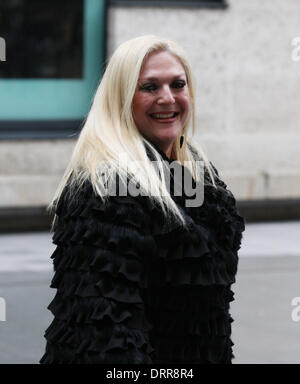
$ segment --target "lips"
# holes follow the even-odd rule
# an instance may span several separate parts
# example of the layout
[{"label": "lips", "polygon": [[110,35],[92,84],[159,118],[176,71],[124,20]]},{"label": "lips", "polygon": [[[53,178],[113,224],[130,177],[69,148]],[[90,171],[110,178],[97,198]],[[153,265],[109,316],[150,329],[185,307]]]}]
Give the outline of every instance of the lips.
[{"label": "lips", "polygon": [[179,112],[172,111],[170,112],[164,112],[154,113],[150,114],[151,117],[157,121],[160,121],[167,122],[175,120],[176,118],[179,114]]}]

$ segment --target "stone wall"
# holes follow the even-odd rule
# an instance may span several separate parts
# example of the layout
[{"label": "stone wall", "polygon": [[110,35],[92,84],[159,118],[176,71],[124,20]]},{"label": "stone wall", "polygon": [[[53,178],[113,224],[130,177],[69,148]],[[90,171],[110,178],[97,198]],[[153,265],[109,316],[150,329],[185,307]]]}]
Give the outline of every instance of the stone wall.
[{"label": "stone wall", "polygon": [[68,162],[75,144],[75,140],[53,140],[49,141],[43,140],[21,140],[17,141],[4,141],[0,142],[0,197],[1,195],[0,207],[40,207],[48,205],[52,198],[61,177]]},{"label": "stone wall", "polygon": [[210,158],[239,199],[300,198],[300,62],[296,62],[291,59],[292,47],[291,40],[300,34],[300,2],[296,0],[228,0],[229,6],[226,10],[199,9],[145,8],[111,8],[109,15],[109,23],[110,29],[108,47],[110,53],[121,43],[138,35],[152,33],[173,39],[184,47],[191,61],[197,84],[197,130],[196,137]]},{"label": "stone wall", "polygon": [[[144,34],[152,33],[173,39],[184,47],[191,61],[197,85],[197,138],[207,154],[238,199],[300,198],[300,63],[291,59],[292,48],[291,40],[300,34],[300,2],[296,0],[228,0],[229,6],[227,10],[127,7],[111,7],[108,13],[108,51],[110,55],[118,45],[128,39]],[[0,141],[0,207],[46,206],[51,199],[72,151],[74,140]]]}]

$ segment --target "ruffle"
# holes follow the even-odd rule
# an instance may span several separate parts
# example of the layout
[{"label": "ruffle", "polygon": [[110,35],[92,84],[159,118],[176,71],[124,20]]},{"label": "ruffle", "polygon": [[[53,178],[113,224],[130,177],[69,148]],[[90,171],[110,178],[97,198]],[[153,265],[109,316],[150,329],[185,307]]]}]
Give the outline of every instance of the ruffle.
[{"label": "ruffle", "polygon": [[[205,356],[204,346],[209,351],[212,342],[219,342],[221,350],[223,343],[226,339],[230,341],[232,317],[229,312],[229,305],[234,299],[234,294],[229,287],[216,286],[187,288],[179,287],[175,289],[167,288],[153,290],[148,298],[147,315],[153,326],[151,332],[151,338],[152,344],[156,352],[155,355],[159,360],[163,357],[165,361],[174,362],[174,358],[178,359],[182,362],[217,362],[221,363],[217,356],[209,357]],[[171,350],[177,346],[173,344],[174,342],[181,343],[183,349],[177,357],[172,355]],[[186,338],[202,346],[196,355],[194,355],[194,349],[198,346],[183,345]],[[161,350],[156,345],[166,344],[165,339],[169,339],[169,347],[161,356]]]},{"label": "ruffle", "polygon": [[189,313],[189,315],[181,311],[178,313],[163,311],[165,312],[160,312],[160,319],[153,323],[153,332],[159,335],[180,336],[190,335],[201,336],[207,336],[211,337],[216,336],[231,336],[231,324],[233,321],[230,314],[225,311],[215,311],[214,316],[201,313]]},{"label": "ruffle", "polygon": [[229,285],[235,282],[235,277],[237,270],[238,258],[236,253],[230,249],[221,246],[216,242],[214,232],[195,222],[190,226],[188,231],[183,230],[176,233],[176,237],[172,232],[167,235],[156,235],[158,249],[154,262],[154,268],[160,276],[156,279],[158,284],[162,285],[169,284],[173,286],[182,285],[190,286],[197,285],[207,286],[212,285]]},{"label": "ruffle", "polygon": [[105,353],[94,352],[88,351],[84,351],[79,355],[74,352],[74,348],[70,347],[62,346],[54,346],[48,343],[46,347],[46,352],[40,361],[41,364],[111,364],[112,362],[115,364],[152,364],[153,362],[150,356],[136,349],[127,349],[127,351],[120,349],[114,349]]},{"label": "ruffle", "polygon": [[[147,286],[147,274],[143,267],[143,261],[139,259],[138,254],[131,252],[130,257],[128,252],[125,258],[121,253],[121,250],[117,251],[85,245],[79,245],[71,246],[69,245],[65,247],[58,247],[52,256],[54,259],[54,268],[56,273],[52,281],[51,287],[58,288],[68,296],[75,294],[81,295],[82,297],[87,296],[82,292],[89,291],[88,296],[92,295],[96,296],[107,291],[112,281],[117,283],[116,288],[119,292],[115,294],[117,302],[120,295],[120,301],[124,301],[123,296],[119,291],[126,291],[126,289],[142,287]],[[140,297],[135,300],[128,298],[125,302],[141,302]],[[105,285],[101,284],[102,280],[106,281]]]},{"label": "ruffle", "polygon": [[[134,222],[133,215],[126,215],[126,207],[128,212],[133,209],[138,213],[137,205],[125,198],[123,207],[119,211],[120,201],[110,200],[108,212],[104,209],[101,201],[93,196],[87,197],[84,189],[82,194],[67,205],[60,202],[57,211],[58,219],[52,241],[58,245],[52,256],[55,273],[50,286],[58,291],[48,308],[54,316],[54,320],[45,333],[47,344],[46,352],[40,362],[47,364],[65,362],[87,363],[93,361],[99,363],[111,362],[150,363],[153,349],[149,340],[149,331],[152,327],[144,313],[144,304],[141,294],[143,287],[147,287],[147,259],[156,249],[155,242],[142,224],[146,221],[144,216]],[[124,352],[121,359],[120,351]]]},{"label": "ruffle", "polygon": [[[117,324],[125,321],[133,317],[133,313],[129,311],[125,303],[116,303],[110,300],[100,297],[88,297],[83,300],[78,296],[71,296],[68,300],[64,300],[61,293],[57,292],[55,297],[48,307],[57,320],[58,319],[67,322],[82,323],[91,324],[96,321],[100,321],[109,322]],[[135,311],[139,311],[137,307]]]},{"label": "ruffle", "polygon": [[[137,362],[132,359],[136,355],[139,360],[150,363],[151,361],[150,355],[154,350],[149,341],[149,337],[146,333],[136,329],[131,329],[122,324],[113,325],[97,324],[84,324],[86,325],[71,324],[55,319],[45,333],[45,337],[48,341],[45,355],[41,359],[40,363],[47,364],[52,364],[64,362],[75,363],[87,363],[91,362],[88,357],[94,354],[95,363],[110,363],[114,362],[131,363]],[[63,351],[72,351],[73,356],[63,355]],[[121,351],[123,355],[122,361],[118,361]]]},{"label": "ruffle", "polygon": [[200,314],[204,317],[213,316],[219,311],[227,311],[231,302],[234,301],[234,293],[229,287],[219,286],[209,286],[205,287],[199,286],[190,287],[180,286],[175,287],[169,286],[165,286],[164,288],[158,287],[152,288],[151,293],[148,298],[148,309],[149,314],[164,311],[169,311],[174,314],[179,311],[181,311],[187,314]]},{"label": "ruffle", "polygon": [[154,350],[149,346],[149,340],[141,330],[135,329],[130,329],[122,324],[115,325],[89,324],[85,324],[85,326],[81,326],[74,324],[69,324],[55,319],[45,333],[46,338],[59,345],[65,345],[77,349],[77,355],[84,351],[92,351],[105,353],[110,350],[117,349],[127,350],[129,345],[135,348],[143,348],[145,352],[150,353]]},{"label": "ruffle", "polygon": [[153,363],[166,364],[172,362],[172,363],[213,364],[230,364],[234,356],[232,352],[232,347],[234,344],[228,336],[221,336],[187,336],[170,338],[169,335],[152,335],[153,345],[156,351],[156,356],[153,360]]},{"label": "ruffle", "polygon": [[53,242],[58,246],[52,255],[55,273],[50,286],[58,291],[48,308],[55,317],[45,334],[47,345],[41,363],[141,363],[164,362],[231,363],[232,353],[230,304],[235,298],[230,286],[235,282],[238,262],[237,252],[240,246],[244,224],[236,209],[235,200],[225,183],[220,180],[216,189],[209,184],[205,185],[205,201],[198,209],[185,207],[185,197],[172,196],[187,221],[187,229],[172,219],[166,220],[160,210],[144,197],[110,197],[106,205],[94,194],[89,182],[84,185],[78,196],[70,200],[65,190],[57,207],[58,218],[54,231]]}]

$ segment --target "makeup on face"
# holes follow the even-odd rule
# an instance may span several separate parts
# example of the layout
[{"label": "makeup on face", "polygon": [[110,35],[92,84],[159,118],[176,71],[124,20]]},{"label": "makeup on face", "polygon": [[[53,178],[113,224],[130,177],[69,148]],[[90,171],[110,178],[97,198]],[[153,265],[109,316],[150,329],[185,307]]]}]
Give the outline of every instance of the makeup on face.
[{"label": "makeup on face", "polygon": [[140,132],[148,139],[164,150],[163,148],[170,148],[178,135],[181,135],[182,130],[189,116],[190,108],[190,98],[186,75],[183,67],[179,60],[168,51],[163,51],[150,54],[143,65],[139,78],[136,91],[133,100],[133,116],[136,124]]}]

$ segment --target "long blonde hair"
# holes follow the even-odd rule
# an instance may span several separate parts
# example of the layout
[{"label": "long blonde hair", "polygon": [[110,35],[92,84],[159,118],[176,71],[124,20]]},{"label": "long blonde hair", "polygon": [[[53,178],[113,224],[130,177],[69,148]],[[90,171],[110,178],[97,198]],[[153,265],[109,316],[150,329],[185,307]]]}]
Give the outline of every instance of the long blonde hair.
[{"label": "long blonde hair", "polygon": [[[94,97],[92,105],[73,151],[72,156],[51,202],[48,207],[49,211],[55,209],[63,190],[68,183],[70,190],[80,189],[85,181],[89,180],[96,194],[104,201],[109,197],[103,193],[105,180],[112,180],[116,173],[124,182],[129,174],[139,185],[144,194],[159,204],[165,215],[171,214],[184,225],[185,221],[182,215],[167,190],[164,178],[161,178],[150,164],[151,162],[147,154],[146,147],[156,160],[157,164],[161,164],[161,159],[155,147],[141,135],[134,121],[132,113],[132,102],[141,69],[145,59],[150,53],[166,50],[175,56],[181,63],[185,71],[191,99],[191,112],[188,120],[182,130],[185,137],[184,144],[180,149],[180,137],[176,138],[172,150],[172,157],[182,164],[186,161],[194,178],[196,178],[195,169],[195,153],[204,163],[209,173],[213,185],[215,185],[214,178],[214,171],[199,144],[194,141],[188,134],[189,127],[192,127],[192,137],[195,132],[195,106],[194,83],[190,66],[185,54],[181,47],[173,41],[152,35],[146,35],[129,40],[118,47],[110,59]],[[106,179],[99,177],[100,165],[105,163],[110,165],[105,169]],[[125,167],[119,160],[119,153],[126,153],[128,162]],[[130,165],[138,161],[142,171],[137,173]]]}]

